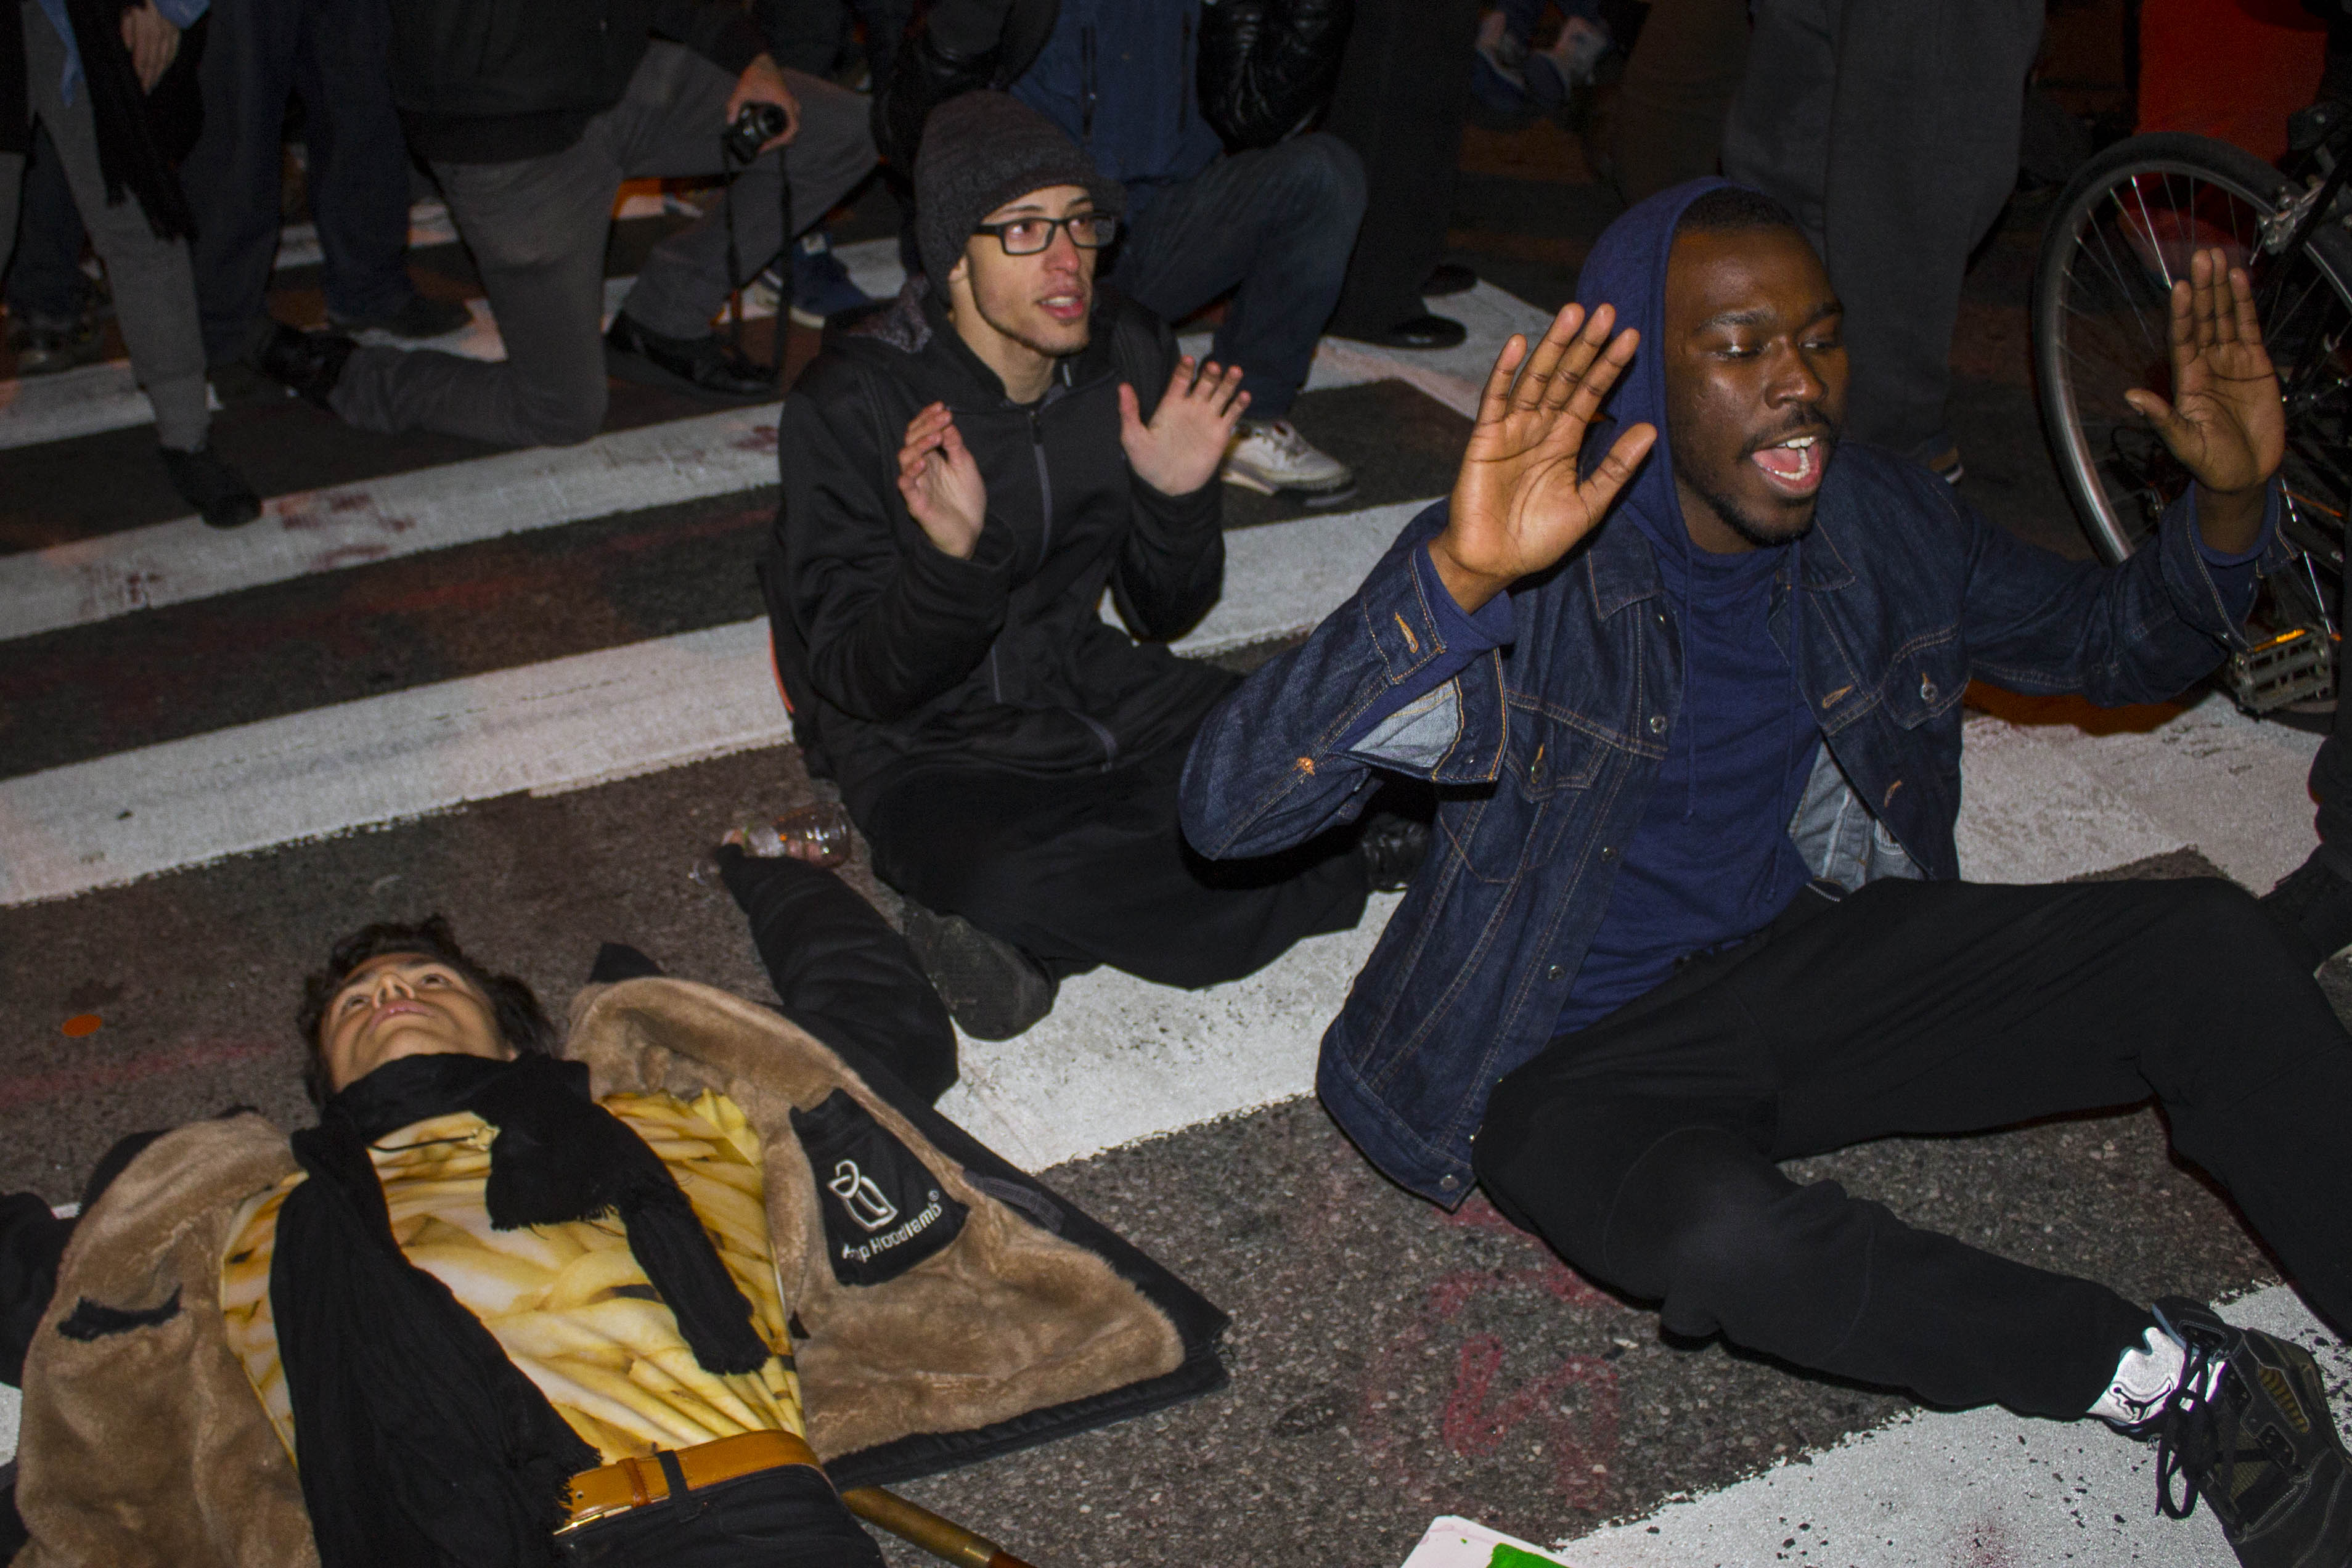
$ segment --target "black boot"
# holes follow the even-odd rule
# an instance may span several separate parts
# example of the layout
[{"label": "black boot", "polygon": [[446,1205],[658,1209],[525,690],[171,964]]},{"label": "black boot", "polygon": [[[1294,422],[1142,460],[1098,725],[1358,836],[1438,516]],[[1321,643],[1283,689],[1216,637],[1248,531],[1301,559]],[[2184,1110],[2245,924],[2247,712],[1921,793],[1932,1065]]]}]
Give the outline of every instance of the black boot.
[{"label": "black boot", "polygon": [[208,527],[225,530],[239,527],[258,518],[263,503],[247,481],[205,446],[190,450],[160,447],[163,461],[175,491],[195,510]]}]

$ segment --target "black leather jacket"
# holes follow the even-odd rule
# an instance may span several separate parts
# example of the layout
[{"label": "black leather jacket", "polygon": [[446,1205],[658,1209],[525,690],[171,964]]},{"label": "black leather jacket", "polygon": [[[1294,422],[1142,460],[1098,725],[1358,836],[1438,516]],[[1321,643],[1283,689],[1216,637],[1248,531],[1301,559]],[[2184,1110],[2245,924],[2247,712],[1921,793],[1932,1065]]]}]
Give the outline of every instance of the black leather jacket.
[{"label": "black leather jacket", "polygon": [[[1271,145],[1296,131],[1320,110],[1335,86],[1352,17],[1354,0],[1205,0],[1195,89],[1204,116],[1232,151]],[[886,161],[910,174],[925,119],[936,105],[966,90],[1007,89],[1030,68],[1051,34],[1059,13],[1059,0],[932,0],[919,8],[888,80],[874,97],[874,138]]]}]

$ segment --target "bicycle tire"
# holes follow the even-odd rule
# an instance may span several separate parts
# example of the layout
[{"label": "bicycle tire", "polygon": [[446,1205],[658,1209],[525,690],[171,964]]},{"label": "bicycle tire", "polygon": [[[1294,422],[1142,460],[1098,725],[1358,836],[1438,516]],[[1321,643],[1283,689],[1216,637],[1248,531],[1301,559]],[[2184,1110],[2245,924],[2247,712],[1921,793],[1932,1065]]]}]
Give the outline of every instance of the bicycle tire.
[{"label": "bicycle tire", "polygon": [[[2168,234],[2154,213],[2201,227],[2225,210],[2267,217],[2305,187],[2233,145],[2187,133],[2161,132],[2127,139],[2093,159],[2071,180],[2052,210],[2032,292],[2033,355],[2045,436],[2092,545],[2107,563],[2120,562],[2148,534],[2161,493],[2141,496],[2137,509],[2122,504],[2136,492],[2119,482],[2116,432],[2142,425],[2117,402],[2114,409],[2088,409],[2074,330],[2088,319],[2074,297],[2078,262],[2092,256],[2091,237],[2102,239],[2103,286],[2128,300],[2136,288],[2160,283],[2147,266],[2153,251],[2158,271],[2171,276],[2170,250],[2204,242],[2201,233]],[[2294,544],[2316,570],[2341,581],[2343,509],[2352,479],[2345,442],[2345,329],[2352,327],[2352,238],[2332,222],[2320,227],[2291,265],[2306,268],[2333,292],[2332,307],[2298,274],[2265,278],[2258,228],[2234,221],[2227,229],[2255,267],[2258,291],[2275,282],[2294,312],[2326,311],[2318,328],[2264,319],[2283,381],[2317,374],[2326,384],[2327,407],[2314,406],[2307,429],[2296,430],[2292,393],[2289,462],[2317,477],[2291,519]],[[2160,338],[2148,343],[2151,374],[2137,383],[2169,393]],[[2313,577],[2311,587],[2323,629],[2332,629],[2333,588]],[[2291,364],[2281,354],[2283,332],[2315,352],[2313,365]],[[2210,207],[2200,207],[2200,191],[2220,194]],[[2161,192],[2153,212],[2147,196]]]}]

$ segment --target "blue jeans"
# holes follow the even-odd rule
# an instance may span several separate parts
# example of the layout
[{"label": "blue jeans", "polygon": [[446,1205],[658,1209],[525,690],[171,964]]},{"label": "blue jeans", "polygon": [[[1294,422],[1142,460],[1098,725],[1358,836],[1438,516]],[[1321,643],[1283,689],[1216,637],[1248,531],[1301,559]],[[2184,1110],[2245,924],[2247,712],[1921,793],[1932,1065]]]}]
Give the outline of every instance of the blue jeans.
[{"label": "blue jeans", "polygon": [[82,316],[88,281],[79,267],[86,233],[62,163],[46,126],[37,123],[25,165],[19,204],[19,229],[14,261],[7,273],[5,298],[11,315],[51,331],[71,327]]},{"label": "blue jeans", "polygon": [[1316,342],[1339,298],[1366,200],[1365,174],[1355,153],[1334,136],[1318,133],[1223,157],[1192,178],[1163,188],[1131,187],[1132,217],[1109,281],[1147,308],[1173,322],[1232,289],[1234,297],[1215,335],[1213,354],[1219,363],[1242,364],[1254,420],[1284,416],[1307,377]]},{"label": "blue jeans", "polygon": [[280,234],[282,129],[289,95],[299,95],[305,106],[309,195],[322,252],[323,287],[329,311],[346,320],[362,320],[401,310],[414,292],[406,269],[410,184],[408,154],[391,92],[388,59],[390,17],[385,0],[215,0],[201,67],[205,126],[180,174],[199,224],[192,253],[207,361],[216,363],[238,358],[261,316]]}]

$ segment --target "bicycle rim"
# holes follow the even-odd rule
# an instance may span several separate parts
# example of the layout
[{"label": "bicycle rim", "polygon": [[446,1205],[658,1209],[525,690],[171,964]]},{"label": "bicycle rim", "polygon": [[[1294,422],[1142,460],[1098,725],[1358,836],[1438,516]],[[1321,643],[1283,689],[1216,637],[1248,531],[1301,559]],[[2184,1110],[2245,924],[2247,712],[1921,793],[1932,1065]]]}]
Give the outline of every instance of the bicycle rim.
[{"label": "bicycle rim", "polygon": [[2303,553],[2302,583],[2274,579],[2274,618],[2333,631],[2347,501],[2352,498],[2352,242],[2332,226],[2315,233],[2309,247],[2284,258],[2263,250],[2261,224],[2291,190],[2285,177],[2232,147],[2169,134],[2122,142],[2082,173],[2062,199],[2046,239],[2036,290],[2034,334],[2046,426],[2070,492],[2102,557],[2117,562],[2152,534],[2159,514],[2190,480],[2121,395],[2134,386],[2172,395],[2167,341],[2170,281],[2185,275],[2190,250],[2219,245],[2249,268],[2288,407],[2286,541]]}]

